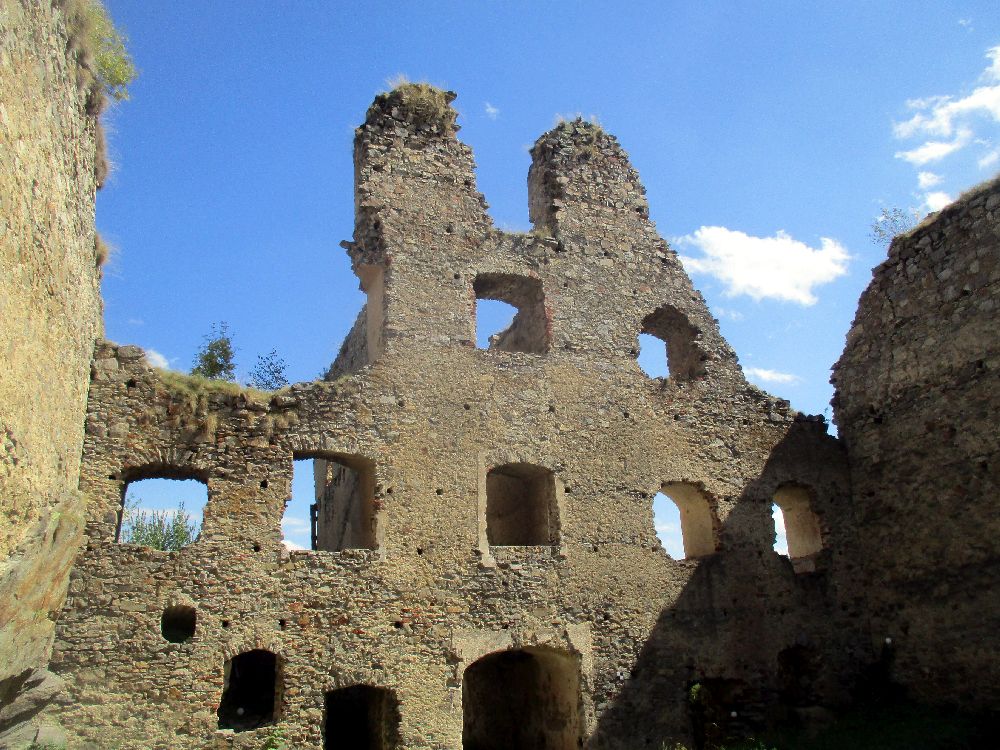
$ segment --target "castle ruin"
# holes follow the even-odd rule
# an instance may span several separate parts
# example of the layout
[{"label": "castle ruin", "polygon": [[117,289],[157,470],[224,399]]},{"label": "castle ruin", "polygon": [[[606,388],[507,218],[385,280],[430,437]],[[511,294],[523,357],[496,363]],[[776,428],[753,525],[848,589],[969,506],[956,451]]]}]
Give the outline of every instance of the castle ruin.
[{"label": "castle ruin", "polygon": [[[368,301],[325,379],[265,394],[181,383],[150,367],[139,348],[100,340],[93,251],[92,131],[59,56],[59,15],[24,1],[8,17],[15,51],[51,66],[44,83],[5,65],[0,92],[36,85],[25,99],[56,100],[59,117],[25,113],[15,172],[5,182],[3,253],[5,298],[25,300],[0,333],[13,358],[0,376],[5,442],[2,508],[11,523],[3,582],[0,694],[39,708],[0,731],[20,731],[38,718],[61,725],[72,747],[261,748],[277,727],[292,748],[636,749],[749,733],[770,723],[843,707],[876,668],[924,702],[985,710],[1000,708],[997,481],[1000,346],[992,326],[1000,281],[1000,181],[984,184],[895,242],[865,295],[834,375],[840,436],[748,383],[702,298],[650,221],[640,178],[614,137],[588,122],[563,122],[535,142],[528,178],[531,234],[496,230],[476,189],[471,150],[457,139],[452,94],[413,84],[376,97],[355,137],[355,231],[345,246]],[[155,477],[196,479],[208,487],[200,538],[176,553],[118,542],[127,484]],[[287,551],[279,529],[296,459],[315,459],[317,483],[314,550]],[[668,557],[653,530],[652,497],[662,490],[680,509],[686,557]],[[518,308],[513,323],[484,349],[475,346],[477,300],[501,300]],[[662,339],[670,377],[649,378],[635,361],[640,332]],[[46,321],[37,316],[38,277],[77,314]],[[772,502],[785,512],[790,555],[773,551]],[[58,221],[40,222],[37,205],[46,199]],[[55,172],[40,143],[63,155]]]}]

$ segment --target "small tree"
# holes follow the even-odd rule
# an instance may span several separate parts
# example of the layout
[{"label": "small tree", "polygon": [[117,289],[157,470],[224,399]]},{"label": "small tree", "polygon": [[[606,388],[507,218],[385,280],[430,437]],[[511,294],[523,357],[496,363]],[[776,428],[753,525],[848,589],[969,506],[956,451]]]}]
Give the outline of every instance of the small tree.
[{"label": "small tree", "polygon": [[897,235],[904,233],[916,226],[918,219],[918,214],[914,211],[905,211],[897,206],[890,208],[883,208],[879,216],[870,226],[870,238],[877,246],[887,247]]},{"label": "small tree", "polygon": [[225,380],[235,382],[236,378],[234,357],[235,351],[227,323],[223,321],[218,324],[213,324],[211,334],[204,337],[202,346],[197,354],[191,374],[213,379]]},{"label": "small tree", "polygon": [[251,387],[263,390],[275,390],[288,385],[288,381],[285,375],[286,364],[282,358],[278,356],[276,350],[272,349],[268,354],[258,356],[257,362],[250,374],[248,383]]},{"label": "small tree", "polygon": [[120,538],[122,542],[147,546],[157,550],[176,551],[196,540],[199,530],[198,525],[185,510],[184,502],[180,501],[175,511],[148,511],[139,509],[140,501],[136,499],[126,503],[123,513]]}]

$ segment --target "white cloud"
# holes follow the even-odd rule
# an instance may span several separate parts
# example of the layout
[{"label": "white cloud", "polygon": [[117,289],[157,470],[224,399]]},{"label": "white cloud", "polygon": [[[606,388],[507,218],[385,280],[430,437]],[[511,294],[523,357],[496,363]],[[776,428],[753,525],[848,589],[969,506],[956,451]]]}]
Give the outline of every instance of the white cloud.
[{"label": "white cloud", "polygon": [[933,161],[938,161],[967,145],[972,140],[972,132],[968,130],[962,130],[953,141],[928,141],[916,148],[906,151],[897,151],[895,157],[906,161],[917,166],[922,166]]},{"label": "white cloud", "polygon": [[307,548],[298,544],[287,539],[283,539],[282,543],[288,551],[304,550]]},{"label": "white cloud", "polygon": [[[902,140],[920,138],[924,141],[915,147],[898,150],[894,156],[918,167],[941,160],[973,144],[989,146],[989,141],[975,137],[975,132],[987,123],[991,125],[1000,124],[1000,44],[987,50],[986,54],[989,64],[979,76],[979,85],[964,95],[942,95],[910,100],[906,106],[914,112],[908,120],[894,123],[893,132],[896,138]],[[933,182],[926,181],[925,176],[934,173],[922,172],[918,176],[920,189],[925,190],[940,182],[940,178]],[[987,168],[999,158],[988,153],[979,159],[980,168]],[[928,206],[934,200],[940,200],[942,194],[933,194]],[[959,23],[969,28],[970,21],[962,18]]]},{"label": "white cloud", "polygon": [[988,81],[1000,81],[1000,44],[987,51],[986,57],[991,61],[990,66],[984,71],[983,78]]},{"label": "white cloud", "polygon": [[736,309],[721,307],[717,307],[712,310],[719,318],[725,318],[738,322],[744,320],[745,317],[743,313]]},{"label": "white cloud", "polygon": [[927,135],[943,137],[950,137],[957,129],[956,121],[980,115],[984,115],[1000,123],[1000,84],[976,88],[970,95],[957,100],[947,97],[927,108],[926,112],[919,112],[907,121],[894,124],[894,133],[897,138],[908,138],[918,135]]},{"label": "white cloud", "polygon": [[938,184],[942,181],[942,177],[932,172],[926,171],[921,171],[918,175],[918,184],[921,189],[926,189]]},{"label": "white cloud", "polygon": [[982,170],[991,168],[1000,161],[1000,149],[994,149],[978,160],[977,164],[978,168]]},{"label": "white cloud", "polygon": [[799,382],[800,378],[793,374],[778,371],[764,368],[752,367],[745,367],[744,372],[752,379],[770,383],[787,384],[791,384]]},{"label": "white cloud", "polygon": [[941,191],[928,192],[924,197],[926,209],[931,212],[938,211],[953,202],[954,199],[946,193]]},{"label": "white cloud", "polygon": [[487,101],[485,104],[485,112],[488,117],[492,120],[496,120],[500,113],[500,110]]},{"label": "white cloud", "polygon": [[282,520],[281,524],[282,530],[286,533],[299,533],[311,531],[311,523],[306,519],[286,515]]},{"label": "white cloud", "polygon": [[137,318],[129,318],[126,323],[131,326],[140,326],[144,325],[144,320]]},{"label": "white cloud", "polygon": [[971,31],[973,30],[972,24],[972,20],[969,18],[961,18],[957,21],[959,25]]},{"label": "white cloud", "polygon": [[153,367],[164,369],[169,369],[169,363],[165,356],[155,350],[147,347],[144,351],[147,362]]},{"label": "white cloud", "polygon": [[723,227],[702,227],[693,233],[675,240],[676,245],[696,248],[702,252],[702,257],[680,256],[689,273],[707,273],[725,284],[725,294],[730,297],[745,294],[756,300],[771,299],[794,302],[808,306],[818,302],[812,289],[846,274],[850,256],[842,245],[830,238],[821,238],[821,247],[813,248],[781,231],[772,237],[757,237]]}]

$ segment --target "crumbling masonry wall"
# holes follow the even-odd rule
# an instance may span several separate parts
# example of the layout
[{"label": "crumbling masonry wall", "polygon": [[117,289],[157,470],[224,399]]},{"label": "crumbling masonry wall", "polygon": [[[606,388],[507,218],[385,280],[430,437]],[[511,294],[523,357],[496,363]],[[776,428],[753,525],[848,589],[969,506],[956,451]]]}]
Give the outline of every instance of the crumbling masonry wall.
[{"label": "crumbling masonry wall", "polygon": [[1000,292],[1000,179],[974,189],[908,234],[896,238],[863,297],[834,376],[836,421],[849,454],[873,643],[891,664],[892,676],[925,702],[955,704],[967,709],[997,709],[1000,704],[1000,586],[1000,516],[997,512],[1000,470],[1000,430],[995,419],[1000,410],[1000,338],[997,333]]},{"label": "crumbling masonry wall", "polygon": [[66,21],[56,3],[25,0],[1,0],[0,5],[0,707],[0,744],[16,741],[7,733],[34,715],[57,687],[45,672],[54,631],[53,621],[64,597],[70,568],[82,533],[82,499],[78,489],[84,415],[94,341],[101,329],[101,305],[95,253],[94,204],[95,119],[85,114],[85,95],[77,88],[75,63],[68,58]]},{"label": "crumbling masonry wall", "polygon": [[[696,732],[689,691],[694,682],[727,686],[713,704],[718,724],[735,732],[781,714],[844,701],[856,670],[871,657],[860,614],[845,454],[820,419],[803,417],[748,383],[702,299],[648,218],[641,183],[616,140],[594,125],[566,122],[538,139],[528,180],[535,233],[509,234],[494,229],[475,184],[471,151],[458,140],[450,96],[415,86],[377,97],[355,139],[356,227],[347,249],[369,301],[326,381],[298,384],[263,398],[202,385],[180,386],[148,366],[138,348],[102,343],[95,354],[80,485],[88,500],[87,543],[75,565],[52,664],[70,686],[58,712],[74,747],[112,737],[124,748],[260,748],[271,727],[220,731],[217,713],[226,685],[226,663],[241,653],[264,649],[276,655],[276,724],[294,748],[323,748],[328,693],[355,685],[381,689],[393,726],[380,729],[402,748],[458,748],[478,731],[462,696],[494,693],[463,689],[466,668],[491,663],[513,684],[529,673],[559,713],[553,748],[577,741],[590,748],[658,747]],[[373,466],[374,496],[369,519],[375,549],[328,552],[284,550],[279,526],[297,455],[362,457]],[[179,552],[161,552],[114,541],[125,483],[160,472],[206,480],[209,497],[200,539]],[[514,547],[490,544],[488,475],[496,467],[545,481],[547,544]],[[704,556],[678,561],[665,554],[653,530],[652,497],[664,483],[687,483],[708,499],[715,549]],[[822,532],[823,549],[796,564],[774,553],[771,502],[779,487],[805,487]],[[515,294],[533,306],[530,341],[545,340],[545,351],[508,351],[527,344],[516,335],[488,351],[474,347],[476,295]],[[669,379],[649,379],[636,364],[637,337],[652,315],[684,364]],[[163,637],[160,616],[179,607],[196,609],[196,632],[183,643]],[[821,666],[789,678],[805,687],[789,697],[779,667],[802,650]],[[501,671],[526,659],[538,659],[539,669]]]}]

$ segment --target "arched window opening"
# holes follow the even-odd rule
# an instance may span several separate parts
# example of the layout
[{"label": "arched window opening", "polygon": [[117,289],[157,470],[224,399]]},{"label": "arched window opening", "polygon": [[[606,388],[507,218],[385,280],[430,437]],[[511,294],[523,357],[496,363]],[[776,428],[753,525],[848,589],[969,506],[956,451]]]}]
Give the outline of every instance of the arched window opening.
[{"label": "arched window opening", "polygon": [[[704,363],[705,357],[697,344],[699,332],[677,309],[669,305],[664,305],[645,317],[641,326],[639,341],[639,363],[644,372],[651,377],[669,377],[678,380],[689,380],[704,376],[705,372]],[[663,357],[654,350],[657,344],[664,353]]]},{"label": "arched window opening", "polygon": [[[476,338],[478,347],[507,352],[544,353],[548,351],[550,343],[549,325],[545,309],[543,288],[540,279],[510,274],[484,273],[476,276],[473,286],[476,302]],[[504,303],[503,307],[487,304],[487,300]],[[507,318],[513,312],[513,318]]]},{"label": "arched window opening", "polygon": [[125,474],[127,478],[123,490],[116,537],[119,543],[136,544],[167,551],[176,551],[195,541],[199,534],[208,497],[208,488],[205,480],[188,472],[163,466]]},{"label": "arched window opening", "polygon": [[577,660],[569,654],[543,649],[518,649],[491,654],[478,660],[465,670],[463,681],[463,750],[507,750],[511,748],[532,748],[536,750],[578,750],[582,741],[582,725],[580,707],[580,690]]},{"label": "arched window opening", "polygon": [[559,523],[554,474],[546,468],[524,463],[514,463],[496,467],[489,471],[486,478],[486,526],[488,543],[493,546],[523,546],[554,545],[558,543]]},{"label": "arched window opening", "polygon": [[822,549],[822,539],[818,518],[812,509],[810,493],[807,488],[797,485],[785,485],[777,489],[774,496],[776,539],[775,549],[780,552],[781,530],[782,525],[787,546],[787,554],[790,559],[806,558],[816,554]]},{"label": "arched window opening", "polygon": [[290,549],[310,549],[324,551],[341,551],[347,549],[374,549],[376,545],[375,532],[375,478],[373,462],[361,456],[335,453],[304,453],[294,454],[292,496],[286,505],[282,526],[284,544]]},{"label": "arched window opening", "polygon": [[700,557],[713,554],[717,549],[714,519],[709,500],[702,490],[692,484],[675,482],[662,484],[661,491],[654,498],[654,522],[657,534],[669,555],[675,559]]},{"label": "arched window opening", "polygon": [[166,608],[161,617],[161,634],[168,641],[174,643],[182,643],[193,637],[196,629],[197,613],[194,607],[179,605]]},{"label": "arched window opening", "polygon": [[238,655],[226,661],[224,689],[217,715],[219,729],[232,729],[238,732],[254,729],[274,722],[277,717],[280,696],[278,662],[275,654],[267,650],[255,649]]},{"label": "arched window opening", "polygon": [[337,748],[350,748],[354,750],[395,750],[399,743],[399,727],[400,719],[397,699],[391,690],[366,685],[356,685],[327,692],[325,696],[325,715],[323,727],[323,750],[333,750]]}]

